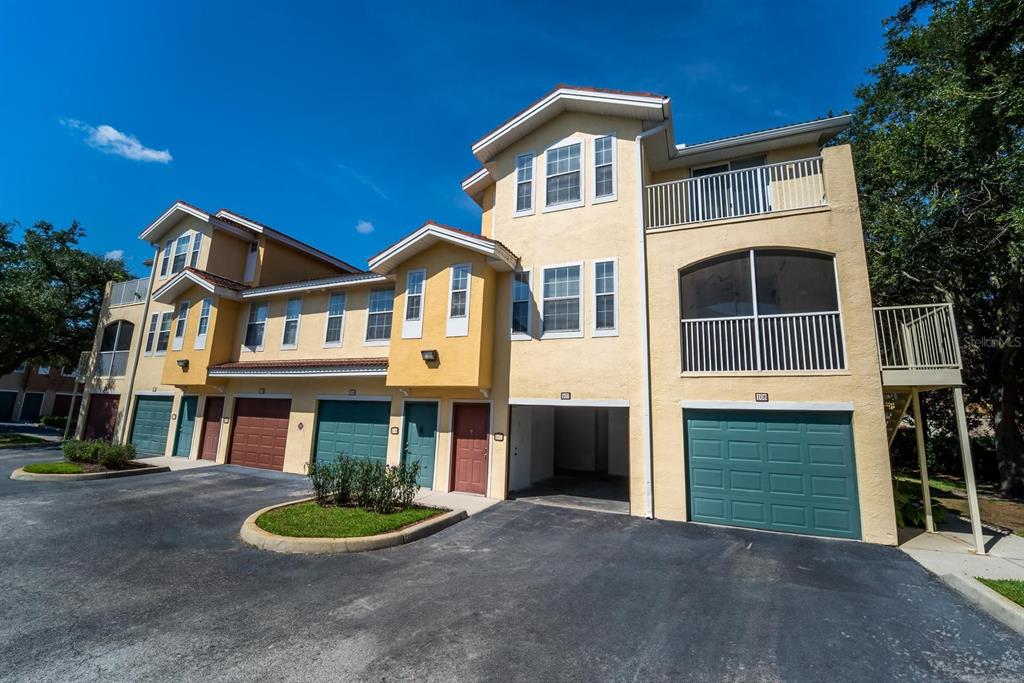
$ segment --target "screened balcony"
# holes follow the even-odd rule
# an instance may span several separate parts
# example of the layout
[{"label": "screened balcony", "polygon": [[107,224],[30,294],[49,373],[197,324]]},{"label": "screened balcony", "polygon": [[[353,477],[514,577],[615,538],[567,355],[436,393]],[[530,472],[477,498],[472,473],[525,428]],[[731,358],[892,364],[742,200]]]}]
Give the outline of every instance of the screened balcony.
[{"label": "screened balcony", "polygon": [[756,249],[713,258],[680,271],[682,373],[721,373],[840,371],[846,369],[846,351],[836,283],[834,259],[831,255],[785,249]]},{"label": "screened balcony", "polygon": [[[696,169],[691,178],[649,185],[645,189],[645,228],[661,228],[802,209],[827,206],[821,156],[765,165],[758,162],[750,167],[742,168],[743,162],[734,162],[710,169]],[[705,173],[718,168],[724,169],[718,172]]]},{"label": "screened balcony", "polygon": [[148,277],[129,281],[112,283],[109,303],[109,307],[123,306],[143,303],[148,294],[150,281]]},{"label": "screened balcony", "polygon": [[109,324],[104,328],[99,351],[83,354],[80,363],[80,375],[83,379],[87,377],[122,377],[126,374],[134,329],[134,325],[130,321],[119,320]]}]

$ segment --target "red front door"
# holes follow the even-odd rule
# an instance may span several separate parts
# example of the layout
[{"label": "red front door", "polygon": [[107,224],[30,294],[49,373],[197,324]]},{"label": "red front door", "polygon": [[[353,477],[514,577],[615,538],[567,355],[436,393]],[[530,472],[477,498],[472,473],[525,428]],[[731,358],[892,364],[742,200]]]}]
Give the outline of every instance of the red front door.
[{"label": "red front door", "polygon": [[489,424],[489,404],[456,404],[453,408],[453,436],[452,457],[453,461],[452,488],[455,491],[486,495],[487,485]]},{"label": "red front door", "polygon": [[110,395],[94,394],[89,396],[89,404],[84,435],[84,439],[99,439],[110,440],[113,436],[117,419],[119,400],[119,395]]},{"label": "red front door", "polygon": [[224,397],[207,397],[205,404],[201,438],[200,458],[210,460],[215,460],[219,441],[224,402]]}]

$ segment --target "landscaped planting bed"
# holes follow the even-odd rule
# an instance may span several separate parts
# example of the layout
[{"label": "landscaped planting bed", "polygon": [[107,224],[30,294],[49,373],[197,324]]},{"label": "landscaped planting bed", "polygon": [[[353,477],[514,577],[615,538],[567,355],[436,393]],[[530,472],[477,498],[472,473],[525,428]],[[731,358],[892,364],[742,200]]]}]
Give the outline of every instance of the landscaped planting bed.
[{"label": "landscaped planting bed", "polygon": [[443,513],[442,509],[412,506],[395,512],[383,514],[355,507],[320,506],[314,500],[274,509],[258,517],[257,524],[263,530],[279,535],[297,537],[346,538],[377,535],[397,530]]},{"label": "landscaped planting bed", "polygon": [[68,480],[101,478],[166,471],[167,467],[158,467],[134,460],[136,453],[134,446],[130,444],[124,445],[99,440],[85,441],[72,440],[63,443],[64,460],[32,463],[12,472],[11,478],[15,479],[44,480],[50,477],[54,480],[63,479]]}]

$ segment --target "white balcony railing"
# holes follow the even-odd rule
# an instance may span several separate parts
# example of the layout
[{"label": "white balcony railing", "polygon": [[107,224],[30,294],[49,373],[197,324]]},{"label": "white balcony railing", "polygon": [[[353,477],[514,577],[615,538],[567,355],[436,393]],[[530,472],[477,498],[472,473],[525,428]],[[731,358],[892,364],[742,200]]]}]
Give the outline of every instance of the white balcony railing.
[{"label": "white balcony railing", "polygon": [[147,278],[143,278],[122,282],[113,283],[111,287],[111,292],[109,302],[109,307],[137,304],[142,303],[148,294],[150,280]]},{"label": "white balcony railing", "polygon": [[759,372],[843,370],[846,366],[842,324],[839,312],[817,312],[813,313],[746,316],[682,320],[682,368],[684,372],[714,373],[723,372]]},{"label": "white balcony railing", "polygon": [[662,183],[647,186],[644,207],[646,228],[657,228],[791,210],[827,206],[821,156]]},{"label": "white balcony railing", "polygon": [[126,373],[129,355],[129,351],[94,352],[83,353],[79,364],[79,377],[81,382],[90,377],[123,377]]},{"label": "white balcony railing", "polygon": [[875,308],[875,325],[878,344],[880,365],[883,370],[956,369],[961,368],[961,358],[953,313],[952,304],[928,304]]}]

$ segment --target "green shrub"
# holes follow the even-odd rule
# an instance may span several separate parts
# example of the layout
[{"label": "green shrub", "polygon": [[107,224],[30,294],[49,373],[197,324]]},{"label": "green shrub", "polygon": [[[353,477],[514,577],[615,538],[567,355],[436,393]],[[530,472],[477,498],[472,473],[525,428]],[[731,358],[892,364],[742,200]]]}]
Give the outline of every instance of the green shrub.
[{"label": "green shrub", "polygon": [[382,462],[368,459],[356,459],[340,455],[337,461],[325,462],[313,461],[307,465],[307,475],[310,480],[316,502],[321,506],[357,504],[361,508],[385,514],[410,507],[419,488],[416,479],[419,469],[419,463],[391,467]]},{"label": "green shrub", "polygon": [[129,461],[136,457],[136,450],[133,444],[122,445],[100,440],[68,440],[62,446],[65,459],[70,462],[96,464],[112,469],[117,469],[122,467]]},{"label": "green shrub", "polygon": [[65,429],[67,422],[67,416],[62,416],[49,415],[47,416],[43,416],[39,419],[39,423],[45,426],[61,429]]},{"label": "green shrub", "polygon": [[[908,481],[899,481],[893,478],[893,488],[896,518],[897,526],[901,528],[908,526],[921,528],[925,528],[926,518],[920,486]],[[941,524],[945,519],[946,509],[939,503],[933,500],[932,505],[933,520],[936,525]]]}]

